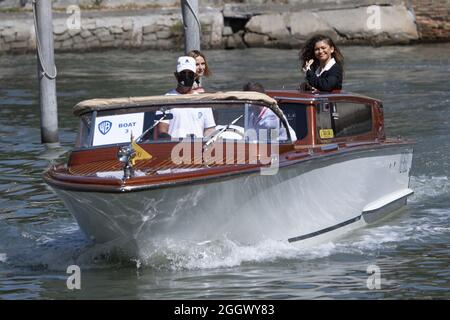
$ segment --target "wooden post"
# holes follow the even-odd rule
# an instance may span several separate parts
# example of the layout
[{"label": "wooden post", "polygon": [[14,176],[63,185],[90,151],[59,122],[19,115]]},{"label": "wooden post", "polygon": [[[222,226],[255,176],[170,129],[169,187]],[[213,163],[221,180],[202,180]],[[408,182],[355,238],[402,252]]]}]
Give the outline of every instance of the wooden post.
[{"label": "wooden post", "polygon": [[200,50],[200,23],[198,15],[198,0],[181,0],[182,8],[182,12],[184,29],[185,37],[185,54],[192,50]]},{"label": "wooden post", "polygon": [[41,129],[41,139],[42,143],[54,143],[59,141],[58,132],[58,119],[56,93],[56,69],[54,59],[53,30],[52,17],[52,0],[33,0],[35,19],[36,43],[38,59],[38,75],[40,91]]}]

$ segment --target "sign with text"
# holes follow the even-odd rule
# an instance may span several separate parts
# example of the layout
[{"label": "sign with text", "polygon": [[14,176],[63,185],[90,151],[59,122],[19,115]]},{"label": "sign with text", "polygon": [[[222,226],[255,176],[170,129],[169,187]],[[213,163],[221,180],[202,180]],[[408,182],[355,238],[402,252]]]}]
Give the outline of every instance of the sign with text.
[{"label": "sign with text", "polygon": [[105,116],[96,118],[95,129],[94,133],[93,146],[130,142],[131,132],[135,138],[139,136],[143,132],[144,114],[142,111],[142,113],[126,114]]}]

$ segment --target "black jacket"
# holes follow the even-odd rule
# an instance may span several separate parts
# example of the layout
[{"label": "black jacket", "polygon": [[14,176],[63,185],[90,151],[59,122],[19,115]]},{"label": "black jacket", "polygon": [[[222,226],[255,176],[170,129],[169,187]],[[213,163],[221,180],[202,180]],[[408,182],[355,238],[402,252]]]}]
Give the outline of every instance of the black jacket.
[{"label": "black jacket", "polygon": [[343,73],[343,68],[339,63],[335,63],[329,70],[323,72],[320,76],[316,76],[315,72],[320,65],[312,64],[310,71],[309,69],[306,74],[306,79],[310,85],[320,91],[325,91],[340,90],[342,89]]}]

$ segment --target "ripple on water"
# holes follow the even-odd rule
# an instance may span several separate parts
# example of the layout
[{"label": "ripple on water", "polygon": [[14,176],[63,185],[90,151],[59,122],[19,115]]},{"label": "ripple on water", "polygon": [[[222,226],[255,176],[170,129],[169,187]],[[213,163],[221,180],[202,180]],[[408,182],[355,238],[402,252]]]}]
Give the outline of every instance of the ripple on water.
[{"label": "ripple on water", "polygon": [[[90,245],[81,232],[73,218],[60,218],[55,222],[48,222],[44,224],[38,224],[10,225],[0,236],[0,251],[4,253],[9,258],[5,261],[10,266],[17,269],[42,270],[64,271],[71,264],[77,264],[75,260],[80,251],[85,250]],[[7,238],[8,242],[4,242]],[[94,265],[94,261],[90,262]]]},{"label": "ripple on water", "polygon": [[410,187],[414,190],[414,194],[407,200],[411,203],[418,203],[423,200],[427,198],[432,198],[450,194],[450,182],[448,176],[439,176],[437,177],[422,175],[418,176],[411,176],[410,183]]},{"label": "ripple on water", "polygon": [[[343,254],[342,259],[356,262],[358,258],[377,257],[380,253],[395,250],[400,243],[409,243],[414,248],[431,236],[441,236],[450,230],[441,224],[448,219],[448,213],[428,209],[428,213],[425,217],[417,218],[409,216],[405,213],[393,223],[356,230],[353,234],[339,240],[304,249],[285,242],[269,240],[253,245],[243,245],[230,240],[225,237],[217,240],[198,243],[168,239],[146,243],[142,255],[139,260],[130,260],[116,250],[115,244],[109,244],[90,246],[78,229],[76,223],[72,222],[73,229],[64,229],[61,224],[51,233],[22,233],[23,238],[44,246],[39,246],[39,263],[48,266],[56,266],[62,257],[82,264],[87,268],[99,266],[98,262],[111,263],[121,263],[159,270],[207,270],[219,268],[230,268],[247,265],[260,264],[282,263],[290,261],[305,261],[332,257],[339,260],[338,256]],[[82,244],[79,250],[67,251],[65,238],[70,238],[70,232],[76,232]]]}]

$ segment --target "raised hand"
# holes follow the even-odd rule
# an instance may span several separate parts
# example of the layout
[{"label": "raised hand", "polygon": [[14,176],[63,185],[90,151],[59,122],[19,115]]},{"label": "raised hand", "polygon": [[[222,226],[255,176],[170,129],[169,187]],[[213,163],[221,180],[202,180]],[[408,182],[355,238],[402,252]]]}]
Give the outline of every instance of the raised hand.
[{"label": "raised hand", "polygon": [[312,59],[310,59],[310,60],[306,62],[305,66],[303,67],[303,71],[306,72],[309,70],[310,70],[310,66],[313,64],[314,60]]}]

